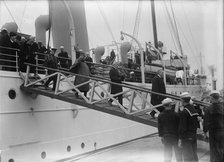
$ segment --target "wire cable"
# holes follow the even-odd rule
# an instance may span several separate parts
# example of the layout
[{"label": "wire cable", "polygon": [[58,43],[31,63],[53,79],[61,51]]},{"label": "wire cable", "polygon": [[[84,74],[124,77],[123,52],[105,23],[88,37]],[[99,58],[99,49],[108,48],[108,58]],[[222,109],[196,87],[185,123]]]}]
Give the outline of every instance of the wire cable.
[{"label": "wire cable", "polygon": [[97,5],[101,14],[108,29],[108,30],[110,33],[112,37],[113,41],[117,42],[116,41],[116,40],[111,29],[106,17],[103,10],[101,3],[99,1],[95,1],[97,2]]},{"label": "wire cable", "polygon": [[176,33],[177,39],[181,52],[182,56],[183,55],[183,51],[180,40],[179,35],[179,34],[176,21],[173,8],[171,0],[170,0],[170,4],[173,18],[174,25]]},{"label": "wire cable", "polygon": [[20,22],[19,27],[21,30],[21,28],[23,21],[26,9],[27,8],[28,0],[26,0],[25,6],[23,10],[21,22]]},{"label": "wire cable", "polygon": [[12,19],[16,24],[18,27],[18,29],[21,33],[21,31],[14,18],[12,14],[5,1],[6,0],[3,0],[4,4],[10,15]]},{"label": "wire cable", "polygon": [[[175,50],[178,51],[178,48],[173,34],[172,33],[172,29],[170,28],[172,28],[170,23],[171,22],[167,20],[170,18],[166,19],[167,25],[168,23],[169,32],[171,36],[172,41],[174,45]],[[166,13],[165,9],[162,11],[164,11],[164,15],[168,17]],[[164,8],[166,7],[164,4]]]}]

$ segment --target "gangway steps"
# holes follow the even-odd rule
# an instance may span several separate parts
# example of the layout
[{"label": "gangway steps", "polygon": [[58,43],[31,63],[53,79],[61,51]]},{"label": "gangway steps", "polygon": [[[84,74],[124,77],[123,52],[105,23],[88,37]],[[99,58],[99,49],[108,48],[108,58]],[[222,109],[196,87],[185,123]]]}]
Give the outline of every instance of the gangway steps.
[{"label": "gangway steps", "polygon": [[[109,81],[107,79],[103,78],[96,77],[70,73],[65,71],[57,70],[40,66],[41,68],[45,68],[49,70],[55,71],[55,73],[49,75],[43,76],[36,75],[35,77],[31,77],[29,72],[30,66],[36,66],[27,63],[27,71],[25,76],[20,72],[21,77],[24,81],[24,84],[20,85],[22,90],[31,94],[37,94],[45,96],[81,106],[109,114],[127,119],[144,124],[154,127],[157,127],[157,120],[151,117],[150,113],[152,110],[159,111],[155,108],[162,106],[161,104],[153,105],[149,102],[147,98],[147,94],[155,94],[167,97],[177,101],[181,100],[179,96],[174,95],[170,94],[163,94],[156,92],[154,92],[150,89],[144,88],[146,87],[137,86],[125,83],[120,84]],[[57,75],[57,80],[56,87],[55,91],[45,89],[44,85],[44,81],[49,78]],[[116,94],[110,94],[108,85],[114,84],[123,87],[123,91]],[[84,85],[89,83],[90,87],[89,92],[90,96],[87,98],[79,91],[79,87]],[[127,100],[129,104],[128,107],[125,107],[118,102],[115,98],[116,95],[123,95],[123,99]],[[88,81],[75,85],[73,84],[74,77],[81,77],[88,78]],[[195,104],[206,107],[210,105],[209,104],[199,101],[193,100]],[[108,103],[108,99],[112,99],[116,105],[112,105]],[[68,85],[68,89],[62,88],[61,85]],[[201,140],[203,140],[201,132],[199,135]],[[76,97],[77,92],[80,97]],[[141,104],[138,102],[141,101]]]},{"label": "gangway steps", "polygon": [[49,90],[44,88],[44,86],[39,86],[37,85],[29,87],[25,87],[24,85],[21,85],[21,90],[25,91],[25,92],[37,94],[45,96],[67,102],[82,106],[95,110],[99,111],[113,115],[128,119],[134,121],[144,124],[149,125],[155,127],[157,127],[157,123],[156,119],[154,119],[149,115],[148,114],[134,115],[127,114],[123,111],[116,105],[111,105],[106,102],[102,102],[91,104],[88,103],[83,99],[75,96],[75,93],[71,92],[61,93],[63,94],[57,95],[53,92],[55,91]]}]

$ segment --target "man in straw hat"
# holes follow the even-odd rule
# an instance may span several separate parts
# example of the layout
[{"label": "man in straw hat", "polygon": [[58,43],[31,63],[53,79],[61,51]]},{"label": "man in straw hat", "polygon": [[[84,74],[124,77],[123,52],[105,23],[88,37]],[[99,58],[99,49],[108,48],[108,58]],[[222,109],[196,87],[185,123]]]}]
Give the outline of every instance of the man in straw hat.
[{"label": "man in straw hat", "polygon": [[197,162],[198,162],[197,149],[197,137],[196,139],[197,132],[197,128],[201,127],[200,126],[198,121],[198,117],[199,115],[197,111],[194,107],[190,102],[191,100],[191,95],[187,92],[183,92],[180,96],[182,101],[183,107],[183,112],[182,110],[179,114],[180,118],[179,129],[179,137],[181,140],[181,145],[183,149],[183,155],[184,161]]},{"label": "man in straw hat", "polygon": [[205,110],[204,123],[204,128],[205,136],[207,132],[209,132],[209,136],[210,154],[210,162],[224,162],[224,109],[223,102],[221,102],[220,97],[220,92],[215,90],[213,91],[211,91],[210,96],[211,105]]},{"label": "man in straw hat", "polygon": [[178,133],[179,117],[177,113],[172,110],[172,105],[175,103],[169,98],[167,98],[162,101],[163,107],[166,109],[158,115],[158,132],[163,144],[164,144],[164,161],[167,162],[171,162],[172,156],[172,150],[173,148],[176,156],[176,161],[178,162],[182,161],[181,159],[181,155],[180,150],[178,147]]}]

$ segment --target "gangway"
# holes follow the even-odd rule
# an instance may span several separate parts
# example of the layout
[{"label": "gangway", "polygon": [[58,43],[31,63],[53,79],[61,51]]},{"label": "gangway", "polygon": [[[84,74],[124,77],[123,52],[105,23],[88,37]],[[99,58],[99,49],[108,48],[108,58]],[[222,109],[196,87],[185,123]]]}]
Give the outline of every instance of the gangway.
[{"label": "gangway", "polygon": [[[72,73],[65,71],[53,69],[42,66],[37,66],[40,68],[56,71],[53,74],[44,76],[40,76],[36,73],[35,77],[31,77],[30,70],[31,66],[38,67],[32,64],[27,63],[27,70],[25,75],[20,73],[22,78],[24,82],[21,86],[21,90],[28,93],[33,94],[41,95],[60,100],[92,109],[131,120],[144,124],[146,124],[155,127],[157,126],[157,120],[151,117],[149,113],[153,110],[158,111],[156,108],[162,106],[161,104],[157,105],[151,105],[150,101],[147,97],[151,93],[168,97],[174,100],[180,100],[180,97],[174,95],[168,94],[162,94],[154,92],[147,88],[124,83],[120,84],[114,83],[123,87],[123,92],[111,95],[109,91],[107,86],[113,83],[106,79],[97,77],[90,76],[86,76]],[[43,83],[47,79],[52,76],[57,76],[57,81],[55,90],[49,89],[45,87]],[[80,92],[78,88],[84,84],[89,84],[91,88],[90,89],[87,96]],[[74,77],[78,77],[76,76],[88,78],[89,80],[85,82],[78,85],[73,84]],[[123,95],[123,105],[120,104],[115,98],[116,95]],[[209,106],[201,101],[196,101],[196,105],[197,104],[204,106]],[[108,101],[110,99],[114,100],[113,104],[109,104]],[[66,84],[66,86],[61,86]]]}]

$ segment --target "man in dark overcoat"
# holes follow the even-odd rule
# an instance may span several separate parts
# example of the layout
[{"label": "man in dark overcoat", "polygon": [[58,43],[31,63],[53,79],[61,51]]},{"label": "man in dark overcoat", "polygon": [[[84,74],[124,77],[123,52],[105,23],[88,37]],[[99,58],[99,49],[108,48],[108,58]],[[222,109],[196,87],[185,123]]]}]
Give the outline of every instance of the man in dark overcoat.
[{"label": "man in dark overcoat", "polygon": [[[109,74],[111,81],[112,82],[113,82],[121,84],[125,77],[124,76],[120,70],[119,69],[119,63],[117,62],[113,64],[111,70],[110,68]],[[111,94],[115,94],[119,93],[123,91],[122,88],[122,86],[111,83]],[[123,96],[122,94],[120,95],[115,96],[113,97],[118,98],[118,102],[122,105],[123,103]],[[111,98],[109,101],[109,104],[112,104],[113,100]]]},{"label": "man in dark overcoat", "polygon": [[[58,69],[58,61],[56,56],[55,56],[53,51],[51,51],[50,55],[49,53],[43,65],[49,68],[52,68],[50,69],[48,69],[48,75],[50,75],[56,72],[57,71],[51,70],[52,69]],[[56,75],[49,77],[47,81],[45,83],[45,88],[47,89],[50,82],[53,81],[53,86],[52,90],[54,91],[56,87],[57,79],[57,75]]]},{"label": "man in dark overcoat", "polygon": [[[166,88],[164,83],[163,76],[164,72],[163,69],[159,69],[161,70],[158,70],[157,74],[152,80],[152,91],[155,92],[156,92],[164,94],[166,93]],[[152,105],[156,105],[161,104],[162,100],[163,100],[167,97],[161,95],[153,94],[152,92],[151,97],[151,103]],[[153,110],[150,114],[152,117],[155,117],[156,111]],[[164,109],[164,107],[160,106],[162,107],[158,107],[157,110],[159,110],[161,113]]]},{"label": "man in dark overcoat", "polygon": [[209,132],[209,136],[210,154],[210,162],[224,162],[224,108],[223,103],[220,99],[220,92],[218,91],[212,91],[210,95],[210,99],[212,104],[205,110],[204,121],[204,129],[205,135],[208,131]]},{"label": "man in dark overcoat", "polygon": [[64,46],[60,46],[60,53],[58,54],[58,58],[61,66],[62,68],[66,68],[66,70],[69,66],[68,62],[69,64],[68,57],[69,59],[68,53],[64,50]]},{"label": "man in dark overcoat", "polygon": [[[75,60],[74,64],[71,67],[69,71],[77,74],[88,76],[90,75],[90,70],[88,66],[84,61],[85,61],[85,53],[83,52],[81,52],[79,58]],[[88,77],[78,76],[79,75],[75,76],[74,85],[78,85],[89,81],[89,78]],[[84,93],[84,96],[87,96],[87,92],[89,91],[90,87],[89,83],[83,85],[79,87],[78,86],[79,91]],[[76,98],[78,96],[77,92],[76,94]]]}]

